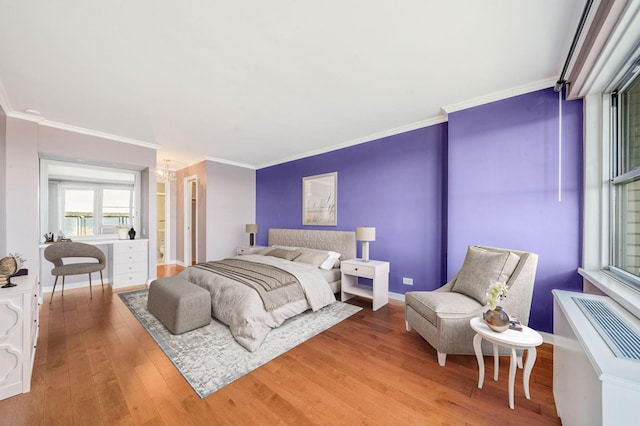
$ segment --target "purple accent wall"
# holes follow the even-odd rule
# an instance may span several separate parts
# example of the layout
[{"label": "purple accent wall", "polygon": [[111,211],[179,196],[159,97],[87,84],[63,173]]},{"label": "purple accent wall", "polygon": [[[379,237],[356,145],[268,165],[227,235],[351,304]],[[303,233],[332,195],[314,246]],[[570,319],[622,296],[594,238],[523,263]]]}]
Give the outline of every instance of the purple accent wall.
[{"label": "purple accent wall", "polygon": [[[355,230],[355,226],[376,226],[377,241],[370,243],[370,258],[391,261],[390,291],[400,293],[415,290],[432,290],[439,287],[460,268],[468,245],[485,245],[531,251],[540,255],[529,325],[541,331],[552,332],[552,288],[581,291],[582,282],[576,271],[581,263],[582,195],[582,101],[563,101],[562,201],[558,203],[558,94],[549,89],[523,95],[450,114],[448,123],[433,126],[331,152],[262,169],[256,172],[258,244],[267,244],[267,229],[271,227],[310,229],[301,225],[302,177],[338,171],[338,226],[324,229]],[[414,286],[402,285],[402,277],[414,278]]]},{"label": "purple accent wall", "polygon": [[[256,218],[260,231],[257,235],[257,244],[267,245],[268,228],[354,230],[358,226],[376,226],[376,241],[370,243],[370,259],[388,260],[391,266],[390,279],[390,291],[400,293],[412,290],[425,290],[440,287],[444,276],[443,245],[443,221],[442,206],[445,152],[448,127],[445,123],[318,155],[258,170],[256,174],[257,208]],[[338,227],[316,227],[302,226],[302,177],[338,171]],[[414,286],[402,285],[402,277],[414,278]],[[358,256],[361,256],[361,244],[357,243]]]},{"label": "purple accent wall", "polygon": [[451,277],[461,266],[468,245],[475,244],[523,250],[537,253],[539,258],[529,326],[542,331],[552,332],[553,289],[581,291],[582,283],[576,269],[581,265],[582,193],[582,101],[562,101],[562,200],[558,202],[558,94],[549,89],[519,96],[454,113],[449,115],[448,232],[447,276]]}]

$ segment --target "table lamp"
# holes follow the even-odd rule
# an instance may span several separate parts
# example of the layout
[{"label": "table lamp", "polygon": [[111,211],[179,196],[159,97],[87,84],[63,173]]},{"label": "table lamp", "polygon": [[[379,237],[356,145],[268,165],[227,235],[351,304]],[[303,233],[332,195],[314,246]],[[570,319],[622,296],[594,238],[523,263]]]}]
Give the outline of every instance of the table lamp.
[{"label": "table lamp", "polygon": [[249,245],[254,247],[254,243],[255,235],[258,231],[258,225],[256,224],[246,224],[246,232],[249,233],[250,238],[249,241]]},{"label": "table lamp", "polygon": [[375,227],[356,227],[356,238],[358,241],[362,241],[362,260],[365,262],[369,262],[369,241],[375,241]]}]

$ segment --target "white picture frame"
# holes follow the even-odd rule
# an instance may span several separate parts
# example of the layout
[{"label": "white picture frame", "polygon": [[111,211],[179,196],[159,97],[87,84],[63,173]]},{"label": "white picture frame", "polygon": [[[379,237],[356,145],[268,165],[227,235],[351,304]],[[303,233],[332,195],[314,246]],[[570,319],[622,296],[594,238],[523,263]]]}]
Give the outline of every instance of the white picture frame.
[{"label": "white picture frame", "polygon": [[337,226],[337,172],[333,172],[314,176],[303,177],[302,188],[302,224],[314,226]]}]

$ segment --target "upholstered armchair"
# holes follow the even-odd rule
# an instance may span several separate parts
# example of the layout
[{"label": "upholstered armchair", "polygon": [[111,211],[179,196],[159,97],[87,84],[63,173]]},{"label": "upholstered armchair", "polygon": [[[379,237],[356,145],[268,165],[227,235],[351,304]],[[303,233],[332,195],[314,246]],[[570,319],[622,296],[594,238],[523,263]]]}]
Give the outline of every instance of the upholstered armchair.
[{"label": "upholstered armchair", "polygon": [[[50,273],[55,276],[55,280],[49,304],[51,304],[59,276],[62,276],[62,297],[64,293],[65,276],[72,275],[88,274],[89,278],[90,296],[92,299],[92,291],[91,274],[99,271],[103,292],[104,288],[103,275],[102,271],[106,266],[106,258],[104,253],[97,247],[89,244],[76,242],[61,242],[51,244],[45,249],[44,254],[45,259],[53,263],[54,267]],[[77,258],[86,258],[91,260],[79,262]],[[74,260],[70,264],[68,259]]]},{"label": "upholstered armchair", "polygon": [[[496,282],[505,282],[509,290],[507,296],[499,303],[509,315],[517,317],[523,325],[528,325],[533,288],[538,258],[536,254],[514,250],[477,246],[469,246],[461,269],[452,279],[443,286],[433,291],[418,291],[406,293],[405,311],[406,331],[411,331],[412,326],[437,352],[438,362],[441,366],[445,365],[447,354],[474,354],[473,343],[474,333],[469,324],[471,318],[480,316],[488,309],[486,293],[489,286]],[[483,344],[483,352],[487,355],[493,354],[491,346]]]}]

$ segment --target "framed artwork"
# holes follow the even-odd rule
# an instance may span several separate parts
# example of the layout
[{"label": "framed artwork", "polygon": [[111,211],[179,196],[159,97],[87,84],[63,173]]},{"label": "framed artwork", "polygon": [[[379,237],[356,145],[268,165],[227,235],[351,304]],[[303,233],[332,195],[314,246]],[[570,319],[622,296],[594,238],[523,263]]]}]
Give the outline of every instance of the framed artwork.
[{"label": "framed artwork", "polygon": [[303,177],[302,221],[302,225],[330,226],[337,226],[337,172],[305,177]]}]

